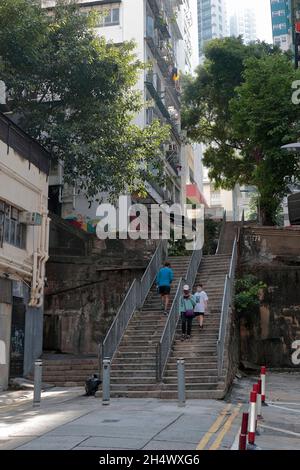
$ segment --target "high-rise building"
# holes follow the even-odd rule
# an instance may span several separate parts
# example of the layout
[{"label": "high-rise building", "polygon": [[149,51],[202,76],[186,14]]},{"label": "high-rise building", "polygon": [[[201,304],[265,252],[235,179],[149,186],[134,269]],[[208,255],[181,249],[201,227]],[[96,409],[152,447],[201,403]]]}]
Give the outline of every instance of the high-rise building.
[{"label": "high-rise building", "polygon": [[291,15],[292,9],[291,0],[271,0],[271,10],[272,22],[273,40],[274,44],[279,46],[283,51],[289,50],[292,46],[293,42],[292,19]]},{"label": "high-rise building", "polygon": [[238,8],[233,13],[230,18],[230,35],[235,37],[242,36],[244,41],[246,44],[257,39],[256,32],[256,19],[255,10],[252,8]]},{"label": "high-rise building", "polygon": [[[116,44],[133,40],[136,44],[136,54],[138,59],[145,63],[151,64],[151,69],[141,73],[136,87],[143,95],[146,106],[136,117],[135,122],[142,127],[149,125],[154,119],[158,119],[162,124],[169,124],[171,129],[170,140],[165,146],[163,157],[166,177],[166,187],[153,183],[147,183],[148,201],[152,203],[161,203],[165,201],[184,204],[186,200],[187,186],[187,146],[183,144],[183,135],[181,129],[181,96],[180,76],[185,73],[191,73],[193,68],[191,28],[192,16],[189,0],[78,0],[81,10],[86,11],[94,9],[102,13],[96,31],[99,35]],[[71,197],[66,197],[62,216],[67,217],[75,217],[85,221],[88,217],[95,218],[96,208],[96,203],[86,210],[84,198],[77,197],[75,204]],[[43,6],[50,8],[55,7],[55,0],[42,0]]]},{"label": "high-rise building", "polygon": [[203,57],[205,44],[210,40],[216,38],[221,38],[226,36],[227,34],[226,9],[225,0],[198,0],[198,33],[199,49],[200,63]]}]

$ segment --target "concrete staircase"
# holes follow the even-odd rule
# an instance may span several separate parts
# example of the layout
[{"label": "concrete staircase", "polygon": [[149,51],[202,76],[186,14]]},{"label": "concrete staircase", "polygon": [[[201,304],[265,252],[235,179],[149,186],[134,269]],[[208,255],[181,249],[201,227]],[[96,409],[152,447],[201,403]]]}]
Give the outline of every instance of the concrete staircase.
[{"label": "concrete staircase", "polygon": [[186,398],[222,398],[224,394],[225,383],[223,379],[218,380],[217,361],[217,343],[225,277],[229,269],[230,259],[230,255],[214,255],[212,256],[204,256],[202,260],[195,284],[202,283],[209,298],[209,312],[205,319],[204,329],[200,330],[197,319],[193,321],[192,335],[191,340],[181,341],[181,323],[179,322],[176,339],[167,366],[165,378],[162,387],[160,397],[172,399],[177,398],[177,360],[181,358],[185,358],[186,390]]},{"label": "concrete staircase", "polygon": [[218,249],[218,254],[231,254],[233,246],[234,240],[238,232],[238,228],[242,226],[242,222],[226,222],[225,225],[223,233],[222,232],[221,237]]},{"label": "concrete staircase", "polygon": [[[112,397],[155,397],[159,396],[159,385],[156,380],[156,347],[164,328],[166,321],[166,317],[163,313],[161,306],[161,300],[154,283],[141,310],[134,313],[123,337],[117,353],[113,361],[111,371],[111,393]],[[175,294],[179,279],[186,275],[190,257],[169,257],[169,261],[174,272],[174,277],[173,286],[171,292],[171,303]]]},{"label": "concrete staircase", "polygon": [[[99,368],[98,363],[98,358],[91,356],[75,356],[63,354],[46,354],[42,355],[43,365],[42,379],[44,383],[50,384],[59,387],[63,387],[84,386],[87,377],[97,373]],[[33,380],[33,373],[28,377]]]}]

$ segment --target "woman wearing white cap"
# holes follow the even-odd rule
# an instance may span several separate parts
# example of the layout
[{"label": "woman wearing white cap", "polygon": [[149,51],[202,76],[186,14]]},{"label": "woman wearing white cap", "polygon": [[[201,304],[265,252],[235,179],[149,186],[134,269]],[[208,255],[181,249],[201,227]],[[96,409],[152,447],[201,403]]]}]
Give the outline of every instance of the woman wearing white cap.
[{"label": "woman wearing white cap", "polygon": [[182,336],[181,340],[189,339],[191,337],[192,323],[194,316],[194,308],[196,303],[192,295],[191,295],[189,286],[185,285],[183,288],[183,294],[180,299],[180,310],[182,325]]}]

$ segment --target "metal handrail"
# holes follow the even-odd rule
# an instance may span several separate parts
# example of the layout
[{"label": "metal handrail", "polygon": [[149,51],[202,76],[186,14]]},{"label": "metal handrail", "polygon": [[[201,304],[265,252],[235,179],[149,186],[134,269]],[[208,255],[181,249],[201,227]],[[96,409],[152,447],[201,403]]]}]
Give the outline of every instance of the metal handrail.
[{"label": "metal handrail", "polygon": [[190,286],[193,286],[195,281],[198,270],[202,257],[202,250],[195,250],[192,255],[190,260],[185,279],[181,278],[179,281],[174,299],[160,340],[157,346],[157,352],[156,350],[157,358],[156,362],[157,368],[157,380],[160,381],[163,379],[166,367],[174,339],[180,315],[179,314],[179,303],[184,283],[188,282]]},{"label": "metal handrail", "polygon": [[160,341],[157,346],[157,359],[156,363],[157,367],[156,375],[157,377],[157,381],[161,381],[164,375],[165,369],[168,359],[169,355],[174,339],[179,318],[179,302],[184,283],[183,278],[180,278],[177,288],[175,296],[164,328]]},{"label": "metal handrail", "polygon": [[218,378],[222,375],[224,355],[225,344],[226,332],[228,317],[229,310],[233,293],[233,290],[238,251],[237,250],[237,235],[234,241],[232,252],[230,265],[229,272],[226,276],[225,281],[223,296],[221,314],[219,332],[217,344],[218,366]]},{"label": "metal handrail", "polygon": [[99,350],[99,356],[102,355],[99,359],[100,365],[103,358],[108,358],[112,360],[118,348],[125,331],[132,316],[136,310],[142,306],[152,286],[158,269],[162,262],[162,258],[167,254],[167,240],[161,240],[158,245],[153,255],[141,280],[134,279],[111,325],[103,341],[102,346]]},{"label": "metal handrail", "polygon": [[133,314],[136,309],[137,303],[138,281],[134,279],[117,313],[111,326],[108,331],[104,340],[102,344],[102,358],[109,358],[112,360],[115,353],[119,345],[122,338],[124,332]]},{"label": "metal handrail", "polygon": [[221,228],[219,235],[219,238],[217,247],[216,252],[215,254],[219,254],[219,251],[221,242],[224,232],[227,219],[227,214],[225,209],[223,213],[223,218]]},{"label": "metal handrail", "polygon": [[139,308],[143,305],[148,294],[152,286],[158,271],[161,266],[163,258],[166,258],[168,241],[166,240],[161,240],[156,249],[154,254],[143,275],[140,282],[140,289]]}]

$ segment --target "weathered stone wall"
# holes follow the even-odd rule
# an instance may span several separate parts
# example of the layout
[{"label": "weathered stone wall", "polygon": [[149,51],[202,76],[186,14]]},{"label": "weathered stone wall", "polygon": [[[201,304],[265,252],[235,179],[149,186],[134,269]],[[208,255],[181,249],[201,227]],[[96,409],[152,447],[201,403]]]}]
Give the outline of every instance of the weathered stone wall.
[{"label": "weathered stone wall", "polygon": [[113,240],[101,241],[94,236],[70,226],[63,220],[53,216],[50,242],[51,250],[51,256],[47,266],[47,287],[45,293],[44,328],[44,350],[76,354],[96,354],[99,345],[111,324],[134,278],[141,277],[157,245],[149,240]]},{"label": "weathered stone wall", "polygon": [[57,275],[56,280],[57,285],[62,280],[62,288],[59,292],[48,294],[46,298],[44,318],[44,350],[53,350],[65,353],[80,354],[96,354],[98,345],[108,330],[118,309],[122,302],[126,292],[134,278],[142,276],[143,270],[129,270],[103,271],[97,272],[96,278],[92,281],[90,271],[86,266],[78,264],[60,265],[60,270],[57,264],[49,264],[50,277]]},{"label": "weathered stone wall", "polygon": [[234,310],[230,310],[230,319],[228,323],[227,340],[227,344],[226,351],[227,349],[226,368],[226,386],[225,391],[227,391],[231,384],[236,374],[239,365],[240,349],[239,323],[236,312]]},{"label": "weathered stone wall", "polygon": [[240,316],[241,360],[259,365],[264,363],[271,367],[284,367],[295,368],[300,367],[300,355],[297,351],[300,346],[300,232],[287,229],[255,228],[245,228],[243,235],[243,245],[240,269],[242,274],[251,273],[255,275],[268,286],[259,308],[255,311],[248,312]]}]

